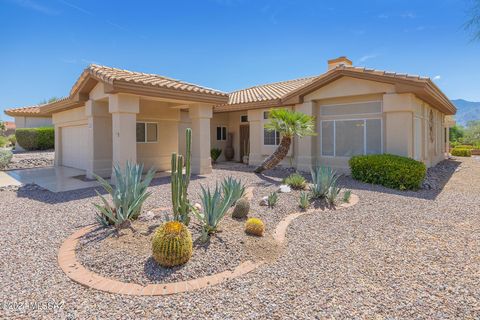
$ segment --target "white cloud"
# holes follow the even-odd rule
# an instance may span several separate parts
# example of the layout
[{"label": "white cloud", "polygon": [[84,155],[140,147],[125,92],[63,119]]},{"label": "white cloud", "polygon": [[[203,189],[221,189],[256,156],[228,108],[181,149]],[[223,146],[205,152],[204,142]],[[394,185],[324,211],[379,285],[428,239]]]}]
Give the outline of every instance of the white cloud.
[{"label": "white cloud", "polygon": [[358,61],[362,63],[368,60],[373,59],[379,56],[377,55],[379,54],[368,54],[363,56],[358,60]]},{"label": "white cloud", "polygon": [[384,13],[382,13],[377,16],[379,19],[388,19],[389,17],[390,16]]},{"label": "white cloud", "polygon": [[11,2],[16,4],[16,5],[48,15],[57,15],[60,13],[57,11],[39,4],[37,2],[30,0],[11,0]]},{"label": "white cloud", "polygon": [[440,80],[441,79],[441,75],[437,75],[433,77],[433,80]]},{"label": "white cloud", "polygon": [[406,12],[400,15],[403,18],[413,19],[416,18],[416,14],[412,12]]}]

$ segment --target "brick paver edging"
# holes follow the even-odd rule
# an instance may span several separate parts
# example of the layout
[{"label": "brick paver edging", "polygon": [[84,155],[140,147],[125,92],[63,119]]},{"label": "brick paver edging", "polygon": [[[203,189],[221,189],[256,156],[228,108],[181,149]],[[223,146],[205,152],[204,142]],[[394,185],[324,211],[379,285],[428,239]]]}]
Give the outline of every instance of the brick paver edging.
[{"label": "brick paver edging", "polygon": [[[81,237],[93,230],[97,226],[93,225],[82,228],[77,231],[65,240],[58,252],[58,262],[61,268],[70,279],[86,287],[110,293],[140,296],[150,296],[167,295],[195,290],[218,284],[230,279],[236,278],[254,270],[262,264],[262,262],[247,261],[243,262],[232,271],[225,271],[215,274],[191,280],[178,282],[158,284],[151,284],[144,286],[134,283],[127,283],[104,277],[84,268],[76,258],[76,247]],[[288,225],[297,217],[314,212],[319,210],[312,209],[307,211],[294,213],[289,215],[277,225],[274,235],[274,239],[281,244],[284,242]],[[358,196],[352,194],[350,202],[338,206],[337,209],[347,208],[354,205],[359,201]],[[252,194],[252,190],[247,190],[248,194]]]}]

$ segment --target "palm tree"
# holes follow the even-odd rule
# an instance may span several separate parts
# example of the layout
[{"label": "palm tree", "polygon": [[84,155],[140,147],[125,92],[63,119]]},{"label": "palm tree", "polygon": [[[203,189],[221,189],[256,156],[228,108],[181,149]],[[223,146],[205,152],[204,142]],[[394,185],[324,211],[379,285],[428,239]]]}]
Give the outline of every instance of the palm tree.
[{"label": "palm tree", "polygon": [[284,108],[270,109],[269,116],[270,121],[264,127],[269,131],[275,131],[280,133],[282,138],[278,147],[273,154],[266,158],[260,166],[255,169],[255,173],[260,173],[266,170],[273,168],[285,158],[289,151],[293,136],[297,136],[299,137],[316,135],[314,130],[315,122],[315,118],[313,117],[297,111],[293,111]]}]

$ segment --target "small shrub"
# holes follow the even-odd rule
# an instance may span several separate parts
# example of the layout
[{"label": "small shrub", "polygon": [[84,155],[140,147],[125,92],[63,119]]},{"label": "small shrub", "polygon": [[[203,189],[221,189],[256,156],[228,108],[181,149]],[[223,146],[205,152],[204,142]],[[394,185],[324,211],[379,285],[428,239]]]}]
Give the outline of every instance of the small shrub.
[{"label": "small shrub", "polygon": [[222,152],[222,150],[218,148],[212,148],[211,151],[211,158],[213,162],[216,162],[220,156]]},{"label": "small shrub", "polygon": [[346,190],[343,195],[342,201],[345,203],[349,203],[350,202],[351,194],[351,190]]},{"label": "small shrub", "polygon": [[103,226],[114,225],[118,228],[122,227],[128,220],[136,219],[141,212],[141,208],[145,200],[149,197],[151,193],[146,191],[155,174],[155,169],[151,168],[142,180],[143,165],[127,163],[123,172],[118,165],[114,165],[114,173],[116,184],[113,188],[107,181],[96,175],[97,179],[102,186],[110,195],[112,199],[113,206],[111,206],[105,198],[97,191],[96,191],[102,202],[102,205],[93,204],[99,210],[96,214],[97,221]]},{"label": "small shrub", "polygon": [[170,221],[163,224],[157,229],[152,239],[152,256],[157,263],[164,267],[172,267],[184,264],[189,260],[192,255],[193,247],[193,241],[190,232],[184,224],[178,221]]},{"label": "small shrub", "polygon": [[400,156],[388,154],[377,154],[373,155],[353,156],[349,161],[351,172],[353,178],[368,183],[379,184],[389,188],[404,190],[417,190],[420,186],[426,175],[426,166],[421,162],[408,158]]},{"label": "small shrub", "polygon": [[237,219],[241,219],[246,218],[248,214],[250,209],[250,205],[249,201],[245,198],[240,198],[236,203],[234,209],[232,213],[232,217]]},{"label": "small shrub", "polygon": [[307,182],[306,184],[306,180],[301,174],[297,173],[293,173],[287,177],[283,180],[283,183],[288,185],[289,186],[293,189],[297,190],[301,190],[305,189]]},{"label": "small shrub", "polygon": [[19,145],[23,148],[27,150],[43,150],[50,149],[54,148],[55,135],[53,127],[42,127],[40,128],[25,128],[17,129],[15,133],[16,138]]},{"label": "small shrub", "polygon": [[7,138],[11,145],[14,146],[16,143],[16,138],[14,134],[12,134],[7,137]]},{"label": "small shrub", "polygon": [[246,223],[245,226],[245,232],[248,234],[258,236],[260,237],[263,236],[265,229],[264,223],[260,219],[256,218],[249,218]]},{"label": "small shrub", "polygon": [[341,188],[337,186],[337,184],[335,181],[330,187],[327,194],[326,198],[329,204],[332,206],[336,204],[336,201],[339,194],[340,194]]},{"label": "small shrub", "polygon": [[276,192],[272,192],[272,193],[268,195],[267,201],[268,207],[272,208],[277,204],[278,200],[278,194]]},{"label": "small shrub", "polygon": [[11,151],[7,150],[0,150],[0,170],[5,168],[10,162],[12,158],[13,155]]},{"label": "small shrub", "polygon": [[306,210],[310,205],[310,195],[306,192],[301,192],[300,195],[299,202],[299,206],[302,210]]},{"label": "small shrub", "polygon": [[462,149],[474,149],[476,148],[472,145],[458,144],[452,146],[454,147],[452,148],[457,149],[455,148]]},{"label": "small shrub", "polygon": [[4,136],[0,136],[0,147],[2,147],[2,148],[8,145],[9,143],[8,138]]},{"label": "small shrub", "polygon": [[472,149],[462,148],[457,147],[451,150],[451,154],[452,156],[467,157],[471,157],[472,153]]},{"label": "small shrub", "polygon": [[317,199],[326,198],[332,185],[335,184],[339,177],[336,172],[336,171],[329,167],[323,166],[318,166],[320,167],[315,167],[311,169],[311,173],[313,185],[310,189],[313,198]]}]

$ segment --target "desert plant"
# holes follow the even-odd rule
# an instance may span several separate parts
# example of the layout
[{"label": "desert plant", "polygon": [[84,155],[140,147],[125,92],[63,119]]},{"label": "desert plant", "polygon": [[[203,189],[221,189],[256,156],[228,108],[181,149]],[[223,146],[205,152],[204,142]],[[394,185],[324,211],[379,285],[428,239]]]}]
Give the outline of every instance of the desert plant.
[{"label": "desert plant", "polygon": [[421,186],[426,174],[426,167],[424,163],[405,157],[388,154],[377,154],[371,155],[353,156],[349,161],[351,172],[353,178],[368,183],[379,184],[389,188],[404,190],[416,190]]},{"label": "desert plant", "polygon": [[237,180],[232,177],[227,177],[229,178],[224,179],[222,183],[222,189],[224,194],[231,194],[232,196],[232,205],[245,194],[245,187],[241,180]]},{"label": "desert plant", "polygon": [[250,218],[246,221],[245,228],[245,232],[248,234],[262,237],[265,230],[265,228],[264,224],[261,219],[255,218]]},{"label": "desert plant", "polygon": [[332,183],[327,193],[326,198],[328,202],[331,206],[335,205],[337,198],[340,193],[341,189],[340,186],[339,188],[336,181]]},{"label": "desert plant", "polygon": [[0,147],[2,148],[8,145],[9,143],[8,138],[4,136],[1,136],[0,134]]},{"label": "desert plant", "polygon": [[451,154],[452,156],[467,157],[471,157],[472,153],[473,147],[471,149],[469,148],[461,148],[457,147],[451,150]]},{"label": "desert plant", "polygon": [[150,196],[151,192],[146,191],[155,174],[155,169],[151,168],[142,180],[143,165],[133,164],[127,162],[123,172],[117,163],[113,168],[115,183],[113,187],[105,180],[99,176],[95,176],[101,185],[110,195],[112,199],[112,205],[96,190],[98,195],[102,201],[102,205],[93,204],[99,211],[96,216],[99,223],[105,226],[113,224],[118,228],[122,227],[126,221],[136,219],[141,212],[141,208],[145,200]]},{"label": "desert plant", "polygon": [[160,227],[158,227],[152,239],[152,256],[157,263],[164,267],[171,267],[180,265],[186,263],[191,257],[193,249],[193,244],[191,234],[185,225],[177,220],[163,223]]},{"label": "desert plant", "polygon": [[267,200],[268,207],[272,208],[277,204],[278,200],[278,194],[275,192],[273,192],[268,195]]},{"label": "desert plant", "polygon": [[346,190],[343,195],[342,201],[345,203],[349,203],[350,202],[351,194],[351,190]]},{"label": "desert plant", "polygon": [[14,134],[12,134],[7,137],[7,138],[11,145],[14,146],[16,143],[16,138]]},{"label": "desert plant", "polygon": [[336,171],[329,167],[323,166],[317,166],[313,168],[312,167],[311,172],[312,180],[313,184],[310,189],[311,194],[313,198],[318,199],[327,197],[331,186],[336,183],[339,177],[336,172]]},{"label": "desert plant", "polygon": [[12,152],[9,150],[0,150],[0,170],[5,168],[10,162],[13,156]]},{"label": "desert plant", "polygon": [[218,148],[212,148],[210,152],[212,161],[215,163],[218,159],[220,156],[222,152],[222,150]]},{"label": "desert plant", "polygon": [[203,208],[203,213],[194,208],[193,212],[194,212],[198,220],[203,224],[202,238],[205,242],[209,235],[216,232],[218,225],[234,202],[232,189],[223,189],[216,185],[213,194],[209,187],[206,189],[201,185],[202,194],[200,196]]},{"label": "desert plant", "polygon": [[15,134],[18,144],[23,148],[27,150],[43,150],[50,149],[54,148],[55,135],[53,127],[42,127],[38,128],[24,128],[16,129]]},{"label": "desert plant", "polygon": [[301,209],[306,210],[310,205],[310,195],[306,192],[301,192],[300,195],[299,202],[299,206]]},{"label": "desert plant", "polygon": [[315,135],[315,117],[307,115],[301,112],[289,110],[284,108],[278,108],[269,110],[269,123],[265,124],[265,129],[272,131],[279,132],[282,138],[278,147],[274,152],[274,153],[264,160],[261,165],[255,169],[256,174],[273,168],[285,158],[289,151],[293,137],[297,136],[299,137]]},{"label": "desert plant", "polygon": [[234,218],[241,219],[246,218],[248,214],[250,209],[250,205],[249,200],[243,197],[238,200],[237,201],[235,205],[234,209],[232,213],[232,217]]},{"label": "desert plant", "polygon": [[171,157],[171,195],[173,211],[173,220],[181,222],[188,226],[190,219],[189,215],[192,210],[192,206],[188,198],[188,188],[191,176],[191,146],[192,132],[190,128],[186,128],[186,144],[185,167],[185,174],[183,174],[184,160],[183,156],[173,153]]},{"label": "desert plant", "polygon": [[307,184],[306,180],[301,174],[297,173],[293,173],[287,177],[283,180],[283,183],[287,184],[289,186],[293,189],[298,190],[304,190]]}]

